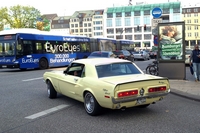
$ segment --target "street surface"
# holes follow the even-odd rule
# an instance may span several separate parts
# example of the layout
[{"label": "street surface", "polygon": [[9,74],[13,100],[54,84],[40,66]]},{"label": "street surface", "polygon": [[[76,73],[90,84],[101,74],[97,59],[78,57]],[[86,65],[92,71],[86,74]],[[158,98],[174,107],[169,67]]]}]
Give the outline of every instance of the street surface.
[{"label": "street surface", "polygon": [[[58,95],[58,99],[49,99],[47,96],[46,86],[43,81],[42,76],[45,71],[57,70],[61,70],[65,68],[53,68],[46,70],[35,70],[21,71],[17,69],[0,69],[0,85],[1,83],[0,92],[0,133],[28,133],[26,132],[36,133],[101,133],[105,132],[110,133],[162,133],[200,133],[200,103],[192,100],[187,99],[171,94],[168,95],[164,100],[152,105],[147,108],[131,108],[124,111],[118,110],[105,110],[102,115],[94,117],[87,115],[84,109],[83,103],[73,100],[62,95]],[[143,70],[145,70],[146,66],[154,60],[148,61],[136,61],[135,63]],[[187,80],[193,80],[193,76],[189,72],[189,67],[187,67]]]}]

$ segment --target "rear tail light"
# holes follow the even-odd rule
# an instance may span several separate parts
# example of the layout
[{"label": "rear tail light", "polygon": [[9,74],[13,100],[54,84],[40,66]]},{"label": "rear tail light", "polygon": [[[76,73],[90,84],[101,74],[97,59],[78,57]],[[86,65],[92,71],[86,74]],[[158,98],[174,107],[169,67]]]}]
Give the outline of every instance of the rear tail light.
[{"label": "rear tail light", "polygon": [[133,90],[131,91],[120,92],[118,93],[118,97],[121,97],[119,98],[124,97],[136,95],[138,94],[138,90]]},{"label": "rear tail light", "polygon": [[163,87],[156,87],[150,88],[149,87],[148,92],[153,92],[166,91],[166,86],[161,86]]}]

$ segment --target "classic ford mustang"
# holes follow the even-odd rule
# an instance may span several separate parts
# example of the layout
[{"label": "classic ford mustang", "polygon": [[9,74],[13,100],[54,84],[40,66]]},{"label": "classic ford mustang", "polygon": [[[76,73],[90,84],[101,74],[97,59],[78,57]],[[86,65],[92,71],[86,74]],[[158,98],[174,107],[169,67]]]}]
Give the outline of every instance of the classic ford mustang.
[{"label": "classic ford mustang", "polygon": [[161,100],[170,92],[170,87],[169,82],[167,78],[145,74],[132,62],[125,60],[120,59],[104,58],[93,58],[89,59],[82,59],[73,61],[64,71],[57,71],[45,72],[43,76],[44,80],[47,85],[48,98],[56,98],[58,92],[68,97],[75,99],[84,103],[84,106],[87,113],[92,116],[100,114],[102,108],[117,109],[123,109],[136,106],[145,107],[149,106],[149,105]]}]

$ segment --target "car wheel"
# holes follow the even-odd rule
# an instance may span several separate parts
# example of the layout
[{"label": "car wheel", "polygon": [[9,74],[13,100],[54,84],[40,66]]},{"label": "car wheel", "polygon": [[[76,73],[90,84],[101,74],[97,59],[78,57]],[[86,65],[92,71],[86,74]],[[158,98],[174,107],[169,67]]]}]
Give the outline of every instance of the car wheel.
[{"label": "car wheel", "polygon": [[146,104],[144,105],[137,106],[140,108],[146,108],[151,104]]},{"label": "car wheel", "polygon": [[92,116],[98,115],[100,113],[101,107],[98,103],[95,98],[90,92],[86,92],[86,93],[84,97],[84,106],[87,113]]},{"label": "car wheel", "polygon": [[47,81],[47,93],[49,98],[52,99],[56,98],[57,97],[57,93],[52,84],[50,81]]}]

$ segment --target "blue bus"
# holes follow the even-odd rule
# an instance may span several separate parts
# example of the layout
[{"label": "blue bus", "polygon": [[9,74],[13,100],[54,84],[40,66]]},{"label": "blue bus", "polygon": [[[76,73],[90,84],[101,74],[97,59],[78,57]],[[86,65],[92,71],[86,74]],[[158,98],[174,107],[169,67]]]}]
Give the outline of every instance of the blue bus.
[{"label": "blue bus", "polygon": [[46,69],[50,67],[54,67],[65,66],[69,65],[69,63],[76,59],[81,58],[85,58],[91,53],[90,46],[90,38],[85,36],[69,35],[62,35],[57,33],[42,31],[35,29],[14,29],[10,30],[0,31],[0,68],[18,68],[22,70],[25,70],[29,68],[40,69]]}]

